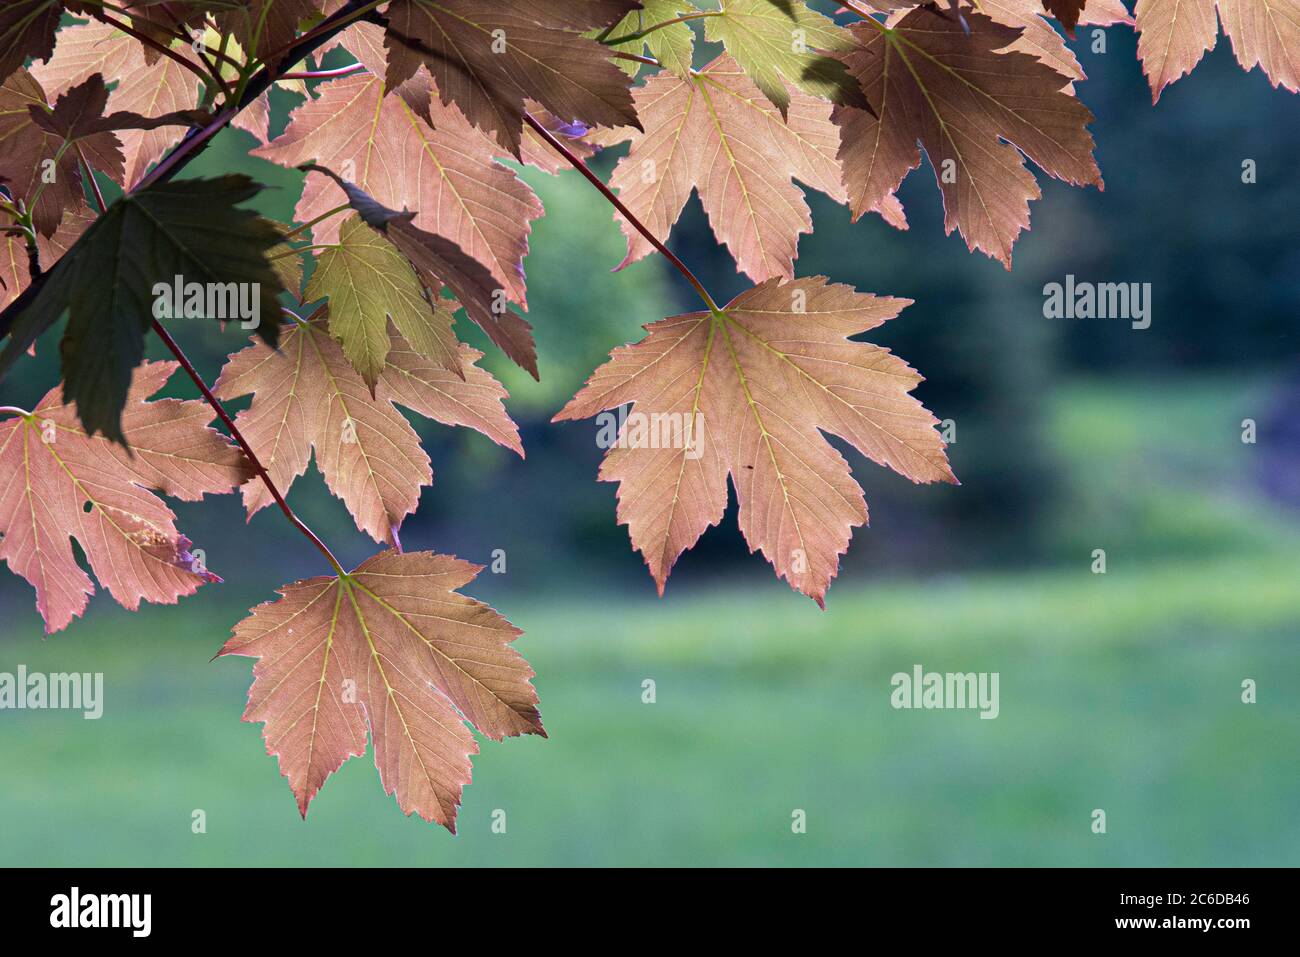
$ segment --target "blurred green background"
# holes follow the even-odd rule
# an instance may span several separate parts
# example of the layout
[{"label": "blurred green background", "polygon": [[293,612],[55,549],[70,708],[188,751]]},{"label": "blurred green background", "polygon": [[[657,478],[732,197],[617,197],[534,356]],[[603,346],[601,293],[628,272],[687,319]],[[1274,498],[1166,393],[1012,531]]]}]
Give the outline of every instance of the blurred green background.
[{"label": "blurred green background", "polygon": [[[945,236],[930,168],[914,172],[900,192],[913,226],[902,234],[810,195],[817,231],[802,242],[798,271],[917,301],[876,336],[929,377],[917,394],[957,431],[951,453],[962,487],[919,488],[847,452],[872,508],[872,527],[858,530],[824,612],[792,592],[742,543],[732,513],[680,562],[662,601],[614,518],[614,486],[598,483],[594,423],[549,426],[548,419],[612,347],[637,338],[642,324],[695,306],[687,289],[655,259],[613,275],[623,243],[608,209],[578,176],[523,172],[547,205],[525,265],[544,378],[537,385],[492,354],[486,363],[508,383],[529,456],[523,463],[479,437],[419,421],[437,477],[402,533],[408,549],[434,548],[484,563],[504,548],[507,574],[485,573],[467,589],[526,630],[518,646],[534,665],[550,740],[483,741],[455,836],[401,814],[380,789],[371,758],[351,760],[325,787],[304,824],[256,726],[239,722],[251,667],[246,658],[207,662],[239,618],[283,582],[322,572],[317,555],[269,509],[246,526],[234,496],[174,508],[225,582],[181,603],[129,615],[99,594],[84,619],[44,642],[27,584],[0,574],[0,670],[104,672],[107,710],[99,722],[60,712],[0,712],[0,864],[112,865],[541,864],[1247,865],[1300,863],[1300,388],[1297,99],[1238,69],[1226,42],[1153,108],[1126,27],[1111,28],[1107,54],[1092,54],[1090,29],[1072,44],[1090,78],[1078,90],[1093,112],[1105,193],[1046,182],[1011,273]],[[926,670],[999,672],[1000,717],[985,722],[972,711],[895,711],[890,705],[890,676],[920,663]],[[1153,326],[1138,332],[1122,321],[1044,319],[1041,288],[1070,273],[1082,280],[1153,283]],[[240,169],[270,185],[261,209],[289,220],[300,178],[245,155],[252,138],[229,132],[192,170],[197,175]],[[745,288],[693,200],[672,241],[720,299]],[[312,471],[290,497],[347,563],[374,551]],[[175,330],[210,382],[242,333],[177,322]],[[29,403],[58,381],[56,337],[3,386],[5,403]],[[277,130],[298,97],[277,91]],[[1258,704],[1241,703],[1242,680],[1258,682]],[[1244,158],[1257,161],[1258,183],[1240,182]],[[1106,810],[1108,833],[1091,833],[1091,813]],[[190,833],[193,810],[206,812],[207,834]],[[1242,420],[1256,420],[1258,442],[1242,443]],[[1092,574],[1094,548],[1106,549],[1106,574]],[[807,812],[807,833],[791,833],[793,810]],[[655,681],[657,702],[642,703],[644,680]],[[490,829],[497,809],[506,812],[506,834]]]}]

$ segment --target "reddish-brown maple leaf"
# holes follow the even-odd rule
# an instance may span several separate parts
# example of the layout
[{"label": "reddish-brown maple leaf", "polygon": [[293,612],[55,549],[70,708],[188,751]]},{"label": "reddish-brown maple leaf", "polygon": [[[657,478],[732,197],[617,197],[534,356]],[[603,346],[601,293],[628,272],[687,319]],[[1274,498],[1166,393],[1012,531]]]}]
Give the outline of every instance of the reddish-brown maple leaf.
[{"label": "reddish-brown maple leaf", "polygon": [[770,280],[743,293],[721,310],[683,315],[650,325],[642,342],[618,349],[554,419],[580,419],[635,403],[600,471],[601,480],[618,482],[618,518],[645,559],[661,593],[675,560],[724,516],[729,475],[739,503],[739,525],[752,550],[760,550],[792,587],[822,603],[854,527],[867,522],[866,502],[844,459],[819,432],[838,434],[863,454],[917,482],[954,481],[934,419],[910,393],[922,377],[886,349],[849,339],[894,317],[909,300],[874,297],[817,277],[785,283]]},{"label": "reddish-brown maple leaf", "polygon": [[23,66],[27,59],[46,60],[53,54],[55,35],[66,6],[79,13],[85,10],[81,4],[69,4],[62,0],[8,0],[0,8],[0,81],[6,80]]},{"label": "reddish-brown maple leaf", "polygon": [[258,658],[244,720],[263,723],[268,753],[276,756],[303,815],[327,778],[349,758],[365,754],[369,730],[382,785],[406,814],[415,813],[454,832],[462,788],[471,781],[470,756],[479,750],[466,722],[493,740],[524,734],[545,735],[531,681],[535,673],[510,645],[522,633],[489,607],[456,591],[474,579],[482,567],[432,552],[403,554],[390,550],[373,557],[348,574],[297,581],[279,590],[281,599],[256,606],[219,653]]},{"label": "reddish-brown maple leaf", "polygon": [[[388,55],[384,43],[384,27],[364,20],[352,24],[331,41],[321,48],[319,56],[323,56],[335,47],[342,47],[373,75],[383,79],[387,75]],[[414,75],[390,91],[400,96],[420,117],[432,123],[431,109],[432,81],[426,68],[421,66]]]},{"label": "reddish-brown maple leaf", "polygon": [[922,7],[890,18],[888,28],[874,20],[859,21],[851,29],[861,45],[845,59],[878,114],[837,106],[834,113],[843,133],[840,156],[854,217],[877,206],[921,160],[920,144],[929,159],[944,200],[946,233],[959,228],[970,249],[978,249],[1010,266],[1014,241],[1029,224],[1029,201],[1042,195],[1036,181],[1024,165],[1025,156],[1049,174],[1071,184],[1104,185],[1092,154],[1094,143],[1086,128],[1093,115],[1070,93],[1068,79],[1031,55],[1005,49],[1019,39],[1020,32],[973,11],[963,14],[970,30],[932,8]]},{"label": "reddish-brown maple leaf", "polygon": [[94,158],[89,140],[93,134],[129,129],[152,130],[164,126],[184,126],[203,122],[211,118],[207,111],[185,110],[154,116],[146,116],[133,112],[108,113],[109,92],[101,73],[94,73],[84,81],[61,94],[51,109],[45,109],[35,105],[29,106],[29,113],[37,126],[67,142],[76,144],[78,150],[89,160]]},{"label": "reddish-brown maple leaf", "polygon": [[[1072,80],[1082,80],[1087,77],[1078,60],[1061,35],[1046,18],[1050,12],[1041,0],[956,0],[955,12],[965,17],[965,10],[972,9],[1004,25],[1023,30],[1020,38],[1005,48],[1031,54]],[[1079,13],[1077,24],[1087,26],[1133,25],[1133,19],[1122,0],[1089,0]],[[902,0],[876,0],[869,6],[883,13],[915,8],[919,3]]]},{"label": "reddish-brown maple leaf", "polygon": [[[55,97],[97,73],[117,83],[108,98],[109,112],[131,112],[146,116],[155,116],[192,109],[199,102],[199,88],[195,75],[168,57],[160,57],[151,62],[146,61],[142,43],[108,24],[94,21],[66,27],[59,31],[54,56],[46,63],[32,68],[32,73],[50,97]],[[181,138],[183,130],[165,126],[150,130],[126,129],[117,131],[125,158],[124,185],[133,184]]]},{"label": "reddish-brown maple leaf", "polygon": [[33,64],[30,71],[49,97],[56,97],[96,73],[123,83],[132,81],[144,64],[141,43],[109,24],[97,21],[68,25],[57,33],[53,56],[43,62]]},{"label": "reddish-brown maple leaf", "polygon": [[1149,81],[1153,103],[1158,100],[1164,88],[1192,70],[1205,54],[1216,46],[1218,32],[1216,14],[1231,42],[1234,54],[1244,71],[1259,65],[1272,84],[1294,92],[1300,91],[1300,0],[1137,0],[1134,13],[1139,36],[1137,52]]},{"label": "reddish-brown maple leaf", "polygon": [[[1067,46],[1063,38],[1044,16],[1044,5],[1037,0],[967,0],[967,5],[1001,24],[1022,29],[1022,36],[1005,49],[1031,54],[1071,80],[1084,80],[1086,75],[1073,51]],[[1119,23],[1132,25],[1133,21],[1121,0],[1087,0],[1087,5],[1081,10],[1077,23],[1086,26],[1107,26]]]},{"label": "reddish-brown maple leaf", "polygon": [[[840,135],[831,120],[831,105],[787,84],[788,119],[783,119],[780,111],[731,58],[725,54],[686,79],[664,69],[635,92],[636,105],[647,132],[631,134],[632,148],[616,167],[610,181],[624,203],[656,235],[667,236],[694,189],[698,193],[718,239],[727,245],[741,270],[755,280],[792,277],[799,236],[812,231],[811,214],[795,178],[843,203],[847,198],[836,159]],[[647,256],[654,248],[634,227],[617,215],[630,249],[620,268]],[[883,196],[878,205],[888,220],[902,226],[901,208],[892,196]]]},{"label": "reddish-brown maple leaf", "polygon": [[[82,185],[80,157],[113,178],[121,180],[124,162],[119,142],[112,131],[96,131],[74,138],[66,147],[64,138],[36,124],[31,110],[49,111],[45,93],[29,72],[19,69],[0,85],[0,178],[16,199],[22,199],[32,212],[34,226],[44,236],[53,236],[63,219],[65,212],[86,206]],[[77,90],[68,90],[56,102],[56,110],[61,103],[70,111],[80,109]]]},{"label": "reddish-brown maple leaf", "polygon": [[[326,50],[341,45],[375,76],[384,77],[387,73],[387,51],[384,46],[384,29],[378,25],[363,21],[354,23],[337,37],[336,42],[321,49]],[[597,149],[586,140],[585,129],[575,134],[575,125],[559,119],[534,101],[524,101],[527,111],[553,133],[565,140],[567,146],[583,159],[589,158]],[[392,91],[402,98],[418,116],[433,124],[433,85],[427,69],[421,66],[417,74]],[[524,163],[554,174],[570,167],[532,128],[526,126],[523,131],[520,158]],[[510,154],[491,135],[473,126],[474,133],[483,140],[487,155],[506,157]],[[441,115],[444,110],[455,109],[456,119],[463,122],[463,115],[455,107],[445,107],[439,102],[437,109]]]},{"label": "reddish-brown maple leaf", "polygon": [[[468,346],[460,345],[462,376],[415,352],[394,329],[383,369],[377,376],[374,394],[331,336],[323,313],[285,328],[277,351],[260,342],[231,356],[213,390],[224,401],[253,393],[253,402],[235,421],[283,494],[305,470],[314,447],[317,465],[331,491],[344,501],[359,527],[380,542],[392,542],[404,518],[417,508],[421,487],[432,483],[430,463],[413,428],[395,406],[394,402],[449,426],[467,426],[523,456],[517,429],[503,410],[504,389],[490,374],[475,365],[482,354]],[[250,516],[274,501],[263,484],[248,484],[243,497]]]},{"label": "reddish-brown maple leaf", "polygon": [[47,394],[29,415],[0,422],[0,470],[9,477],[0,497],[0,558],[34,586],[47,634],[60,630],[83,612],[95,586],[75,559],[70,539],[79,542],[96,577],[121,605],[135,611],[141,602],[173,603],[205,582],[219,581],[191,551],[191,542],[175,528],[175,516],[153,490],[187,501],[230,491],[252,476],[246,458],[219,433],[207,427],[214,414],[203,400],[146,399],[160,390],[179,364],[155,361],[136,368],[122,417],[122,430],[130,448],[85,433],[72,406],[62,404],[56,389]]},{"label": "reddish-brown maple leaf", "polygon": [[579,33],[611,24],[639,5],[638,0],[549,0],[544,4],[529,0],[394,0],[387,9],[388,86],[396,89],[422,65],[428,67],[443,105],[455,103],[472,124],[492,134],[514,156],[520,153],[522,118],[529,98],[564,120],[607,126],[638,125],[626,75],[609,60],[610,51]]}]

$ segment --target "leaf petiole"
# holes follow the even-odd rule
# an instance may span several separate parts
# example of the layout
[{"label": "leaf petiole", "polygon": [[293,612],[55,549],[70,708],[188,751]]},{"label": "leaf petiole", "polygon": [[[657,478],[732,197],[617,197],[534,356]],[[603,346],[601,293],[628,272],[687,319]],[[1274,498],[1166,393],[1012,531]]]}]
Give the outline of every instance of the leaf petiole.
[{"label": "leaf petiole", "polygon": [[612,38],[602,37],[598,38],[598,42],[608,46],[615,46],[640,40],[657,31],[681,23],[723,15],[724,11],[701,11],[683,15],[673,19],[659,23],[635,32]]},{"label": "leaf petiole", "polygon": [[284,239],[287,241],[304,232],[327,219],[333,216],[351,209],[351,203],[345,203],[328,211],[297,227],[285,234]]},{"label": "leaf petiole", "polygon": [[525,112],[522,119],[546,142],[558,152],[598,190],[632,226],[638,230],[682,275],[690,284],[709,310],[716,315],[721,313],[720,308],[699,279],[686,264],[649,230],[595,173],[577,156],[561,142],[541,123],[529,113]]},{"label": "leaf petiole", "polygon": [[310,251],[337,248],[337,244],[311,244],[291,248],[284,252],[279,253],[267,257],[267,262],[272,262],[295,255]]}]

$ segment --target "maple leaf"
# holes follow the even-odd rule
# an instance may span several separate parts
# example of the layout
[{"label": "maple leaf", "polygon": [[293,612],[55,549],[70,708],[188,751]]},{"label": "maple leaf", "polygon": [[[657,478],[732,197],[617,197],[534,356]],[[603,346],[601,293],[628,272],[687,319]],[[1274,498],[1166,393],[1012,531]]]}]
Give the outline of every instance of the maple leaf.
[{"label": "maple leaf", "polygon": [[478,261],[468,256],[452,241],[420,230],[413,225],[409,215],[383,211],[380,219],[371,221],[408,260],[433,296],[445,285],[465,308],[467,314],[502,351],[535,379],[539,379],[536,348],[529,324],[517,315],[498,303],[499,290],[489,274]]},{"label": "maple leaf", "polygon": [[1212,0],[1137,0],[1134,12],[1138,32],[1138,55],[1152,91],[1152,103],[1157,102],[1164,88],[1192,70],[1205,54],[1215,47],[1218,33],[1216,16],[1230,40],[1238,63],[1248,71],[1259,65],[1274,87],[1281,87],[1293,92],[1300,90],[1300,0]]},{"label": "maple leaf", "polygon": [[186,126],[206,120],[208,114],[186,109],[149,118],[128,110],[105,115],[110,96],[100,72],[61,92],[52,108],[46,105],[46,94],[32,74],[19,70],[0,86],[0,177],[9,182],[9,190],[31,208],[35,227],[48,237],[58,228],[65,212],[85,206],[82,182],[82,163],[121,183],[124,177],[124,155],[115,131],[128,130],[142,133],[168,126]]},{"label": "maple leaf", "polygon": [[[146,115],[177,113],[194,108],[198,102],[199,88],[195,75],[168,57],[159,57],[149,64],[143,54],[147,47],[109,24],[91,22],[66,27],[58,32],[54,58],[30,71],[49,96],[56,96],[97,73],[118,81],[108,99],[108,110],[115,112],[130,112]],[[181,133],[163,126],[153,130],[121,129],[118,133],[125,159],[123,184],[135,183],[180,139]]]},{"label": "maple leaf", "polygon": [[[648,49],[651,56],[658,60],[661,66],[682,77],[688,77],[692,68],[695,34],[687,22],[679,22],[656,30],[634,40],[623,40],[649,28],[678,19],[681,15],[695,11],[692,5],[684,0],[642,0],[642,8],[628,13],[612,27],[590,31],[588,37],[604,36],[604,45],[632,53],[638,53],[643,49]],[[634,61],[620,61],[621,69],[634,77],[642,65]]]},{"label": "maple leaf", "polygon": [[[36,124],[33,111],[47,113],[46,95],[30,73],[20,69],[7,78],[0,87],[0,178],[15,199],[22,199],[32,214],[33,224],[42,235],[52,236],[62,222],[65,211],[85,206],[80,163],[81,156],[112,177],[121,178],[124,159],[114,133],[98,131],[67,139]],[[70,91],[58,98],[66,113],[79,108],[78,98]]]},{"label": "maple leaf", "polygon": [[[61,343],[65,398],[76,403],[78,414],[90,435],[102,431],[110,440],[125,441],[119,421],[133,370],[143,357],[144,335],[154,317],[156,284],[172,287],[177,276],[189,283],[228,285],[242,282],[257,290],[260,322],[257,334],[274,344],[282,283],[266,259],[266,251],[280,242],[281,232],[254,212],[237,207],[262,189],[245,175],[230,175],[209,180],[191,179],[157,184],[119,199],[87,229],[79,241],[58,261],[34,296],[29,289],[0,316],[10,336],[0,357],[1,376],[36,338],[67,313],[69,321]],[[123,247],[133,250],[131,256],[119,255]]]},{"label": "maple leaf", "polygon": [[359,217],[353,217],[341,227],[339,244],[328,248],[318,254],[317,266],[304,292],[305,302],[329,299],[329,331],[341,344],[346,356],[371,389],[372,396],[390,346],[389,320],[416,353],[461,376],[463,372],[458,344],[452,328],[453,307],[445,300],[431,301],[410,263],[382,234],[366,225]]},{"label": "maple leaf", "polygon": [[[387,72],[387,51],[384,45],[384,27],[361,20],[353,24],[337,36],[333,42],[322,48],[322,52],[342,46],[375,77],[384,77]],[[555,135],[561,137],[576,154],[585,159],[594,154],[597,148],[586,141],[586,127],[559,119],[534,101],[528,100],[524,104],[529,113]],[[395,93],[402,98],[416,115],[433,125],[435,108],[431,100],[433,85],[427,69],[421,66],[416,75],[405,81],[395,90],[385,90],[386,94]],[[518,160],[552,174],[569,167],[531,127],[524,127]],[[474,148],[475,153],[494,157],[511,155],[492,136],[469,124],[456,107],[446,107],[439,103],[436,108],[438,115],[443,116],[443,125],[450,121],[460,134],[469,129],[478,141]],[[448,110],[455,114],[449,120],[445,118]]]},{"label": "maple leaf", "polygon": [[[381,78],[387,76],[388,56],[384,43],[385,30],[383,26],[365,21],[359,21],[352,24],[319,50],[318,56],[322,57],[336,47],[342,47],[348,52],[374,76]],[[397,93],[419,117],[432,125],[432,81],[427,69],[422,64],[414,75],[389,92]]]},{"label": "maple leaf", "polygon": [[604,26],[640,5],[636,0],[553,0],[543,5],[531,0],[393,0],[387,11],[388,87],[396,89],[422,65],[428,67],[443,105],[456,104],[472,124],[493,134],[512,155],[519,156],[525,100],[533,99],[564,120],[607,126],[638,125],[626,75],[608,59],[609,50],[578,34],[582,31]]},{"label": "maple leaf", "polygon": [[[1070,80],[1084,80],[1086,75],[1073,51],[1067,46],[1062,35],[1043,17],[1044,7],[1038,0],[969,0],[970,6],[997,22],[1012,27],[1020,27],[1023,31],[1021,37],[1005,48],[1033,55]],[[1132,25],[1133,21],[1121,0],[1088,0],[1086,8],[1080,12],[1077,24],[1088,26],[1108,26],[1118,23]]]},{"label": "maple leaf", "polygon": [[66,5],[64,0],[8,0],[0,10],[0,81],[6,80],[22,67],[29,57],[39,60],[46,60],[53,54],[56,32]]},{"label": "maple leaf", "polygon": [[71,406],[59,402],[57,388],[49,392],[29,415],[0,422],[0,467],[10,479],[0,494],[0,555],[12,570],[34,586],[47,634],[60,630],[83,612],[95,586],[75,559],[70,539],[78,541],[96,577],[122,606],[136,611],[141,601],[173,604],[205,582],[218,581],[191,552],[191,542],[175,528],[175,515],[152,490],[191,502],[209,493],[226,493],[252,476],[246,458],[219,433],[207,427],[214,414],[203,400],[149,400],[180,365],[173,362],[152,362],[136,368],[122,419],[122,430],[133,452],[81,430]]},{"label": "maple leaf", "polygon": [[314,163],[307,163],[298,169],[325,175],[340,188],[366,224],[383,234],[408,261],[433,299],[438,297],[443,287],[449,288],[471,318],[515,361],[537,378],[535,345],[528,324],[512,312],[498,308],[500,290],[494,286],[494,280],[481,263],[465,254],[455,243],[443,237],[422,231],[413,225],[414,213],[389,209],[333,171]]},{"label": "maple leaf", "polygon": [[[454,109],[435,104],[436,129],[432,128],[399,97],[385,95],[384,83],[372,74],[340,79],[325,85],[318,99],[306,102],[294,112],[284,134],[253,154],[290,167],[314,161],[324,168],[355,171],[355,185],[387,208],[414,210],[414,228],[450,240],[463,254],[480,263],[496,281],[489,284],[485,298],[455,287],[448,275],[439,277],[452,286],[471,316],[512,359],[537,377],[536,352],[527,322],[496,304],[498,289],[526,309],[526,290],[522,261],[528,250],[530,223],[544,212],[534,192],[511,171],[496,161],[489,143]],[[340,187],[324,176],[308,179],[294,215],[306,223],[340,204]],[[337,240],[338,220],[328,220],[313,227],[313,242],[330,244]]]},{"label": "maple leaf", "polygon": [[929,159],[944,200],[946,233],[959,229],[971,250],[979,249],[1010,268],[1013,243],[1029,223],[1029,201],[1042,195],[1036,181],[1025,166],[1022,154],[1052,176],[1072,184],[1103,185],[1087,127],[1093,116],[1068,90],[1068,79],[1031,55],[1005,49],[1019,38],[1020,32],[973,11],[964,15],[970,29],[924,6],[892,19],[888,28],[871,19],[855,23],[851,29],[860,46],[845,58],[878,114],[837,106],[834,115],[843,132],[840,157],[855,219],[879,204],[921,160],[918,141]]},{"label": "maple leaf", "polygon": [[[811,214],[794,178],[842,202],[847,200],[838,163],[839,132],[831,120],[831,104],[790,88],[787,121],[728,55],[723,54],[689,79],[662,70],[635,92],[636,105],[648,132],[631,134],[631,149],[615,168],[610,181],[624,204],[656,235],[667,236],[693,190],[697,190],[717,239],[727,245],[741,270],[757,281],[774,277],[792,278],[799,234],[812,232]],[[630,223],[616,216],[628,240],[628,253],[620,269],[648,255],[654,248]],[[898,205],[882,198],[881,208],[892,213]]]},{"label": "maple leaf", "polygon": [[[75,0],[6,0],[0,11],[0,82],[22,67],[27,58],[48,61],[54,52],[56,33],[65,12],[79,16],[92,15],[103,8],[102,2],[79,2]],[[241,6],[245,0],[169,0],[165,18],[152,10],[165,0],[124,0],[124,9],[130,13],[134,26],[164,45],[171,41],[167,28],[200,22],[206,12],[232,9]],[[159,52],[146,48],[143,53],[150,65],[160,56]]]},{"label": "maple leaf", "polygon": [[[359,528],[380,542],[393,541],[405,517],[417,509],[421,487],[432,483],[430,464],[415,432],[393,403],[397,403],[449,426],[467,426],[523,456],[517,429],[504,412],[505,389],[488,373],[475,365],[482,354],[462,343],[459,354],[464,378],[414,352],[402,337],[394,332],[383,369],[377,376],[373,395],[319,315],[288,327],[277,351],[257,344],[231,356],[213,390],[224,401],[253,393],[253,403],[237,417],[236,424],[263,462],[277,487],[286,495],[294,480],[304,473],[314,447],[317,465],[332,493],[343,500]],[[265,486],[250,484],[242,490],[249,517],[273,501]]]},{"label": "maple leaf", "polygon": [[166,48],[172,41],[171,29],[179,28],[191,33],[198,28],[200,22],[196,10],[189,13],[178,10],[174,4],[160,11],[153,0],[122,0],[121,7],[129,15],[132,27],[137,32],[153,41],[153,44],[141,44],[140,54],[146,65],[152,66],[165,57],[160,48]]},{"label": "maple leaf", "polygon": [[816,277],[785,282],[770,280],[748,290],[719,311],[686,314],[649,325],[643,341],[616,350],[554,421],[588,418],[631,402],[641,428],[629,416],[600,469],[601,480],[618,482],[618,519],[629,526],[632,543],[643,555],[661,594],[675,560],[724,516],[729,475],[739,503],[739,525],[752,551],[761,549],[780,577],[821,604],[853,528],[868,521],[865,499],[843,458],[818,431],[833,432],[866,456],[917,482],[954,481],[934,419],[910,393],[922,377],[886,349],[848,338],[883,324],[911,301],[871,296]]},{"label": "maple leaf", "polygon": [[522,633],[490,607],[458,593],[483,567],[433,552],[399,553],[388,549],[348,573],[296,582],[279,589],[280,600],[259,605],[239,624],[219,654],[258,658],[243,720],[262,723],[268,753],[276,756],[303,815],[328,777],[350,757],[365,755],[369,730],[382,786],[407,815],[414,813],[453,832],[463,787],[471,780],[470,756],[479,750],[466,722],[494,741],[527,733],[545,737],[531,667],[511,645]]},{"label": "maple leaf", "polygon": [[[110,96],[109,109],[116,111],[151,112],[155,110],[179,114],[194,106],[197,96],[193,75],[169,58],[164,57],[155,64],[121,80]],[[118,132],[125,158],[123,185],[135,184],[140,181],[149,169],[180,141],[182,133],[166,126],[150,130],[123,129]]]},{"label": "maple leaf", "polygon": [[97,73],[124,83],[130,82],[144,65],[141,43],[107,23],[93,21],[66,26],[57,32],[53,56],[42,63],[33,64],[29,71],[49,97],[55,97]]},{"label": "maple leaf", "polygon": [[870,108],[861,88],[840,60],[827,54],[847,52],[855,46],[851,34],[828,18],[793,0],[723,0],[718,16],[707,18],[705,26],[706,39],[724,44],[728,53],[741,65],[767,97],[786,115],[790,100],[787,82],[795,85],[811,96],[866,110]]},{"label": "maple leaf", "polygon": [[[182,110],[150,117],[127,111],[105,114],[109,100],[109,94],[102,75],[95,72],[83,82],[60,95],[51,110],[34,105],[28,107],[33,122],[42,129],[68,143],[75,143],[79,151],[93,160],[95,154],[90,151],[90,142],[82,143],[94,134],[128,129],[147,131],[170,125],[194,125],[211,120],[211,114],[200,110]],[[116,157],[105,161],[117,164]]]},{"label": "maple leaf", "polygon": [[[961,5],[956,11],[965,17],[965,10],[971,8],[999,23],[1022,30],[1021,37],[1003,49],[1020,51],[1034,56],[1071,80],[1084,80],[1086,75],[1073,51],[1066,45],[1065,40],[1046,18],[1046,9],[1040,0],[957,0]],[[1121,23],[1132,26],[1134,21],[1121,0],[1089,0],[1078,18],[1078,24],[1088,26],[1108,26]],[[915,8],[918,3],[899,0],[878,0],[870,6],[883,13]]]}]

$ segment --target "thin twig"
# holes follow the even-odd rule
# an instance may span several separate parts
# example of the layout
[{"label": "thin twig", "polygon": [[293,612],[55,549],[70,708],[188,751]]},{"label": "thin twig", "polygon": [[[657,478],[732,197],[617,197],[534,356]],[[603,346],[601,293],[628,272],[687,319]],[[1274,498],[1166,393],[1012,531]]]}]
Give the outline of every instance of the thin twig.
[{"label": "thin twig", "polygon": [[656,58],[638,54],[629,53],[625,51],[611,51],[610,56],[617,59],[621,59],[658,67],[662,66],[661,62]]},{"label": "thin twig", "polygon": [[325,249],[335,248],[335,244],[312,244],[295,247],[291,247],[285,251],[267,257],[267,262],[274,262],[283,258],[308,252]]},{"label": "thin twig", "polygon": [[290,507],[270,476],[224,407],[208,387],[181,348],[158,320],[154,319],[151,324],[154,332],[162,339],[223,423],[287,519],[319,549],[339,575],[345,574],[343,567],[325,544]]},{"label": "thin twig", "polygon": [[613,38],[603,35],[597,40],[604,45],[614,46],[641,39],[659,30],[678,24],[700,19],[722,16],[724,11],[699,11],[683,15],[651,26],[632,33]]},{"label": "thin twig", "polygon": [[288,241],[313,227],[326,219],[343,212],[350,210],[352,208],[350,203],[344,203],[287,232],[283,237],[283,241]]},{"label": "thin twig", "polygon": [[[321,551],[339,573],[343,575],[343,569],[326,545],[293,511],[222,404],[207,386],[180,346],[158,320],[153,319],[152,328],[180,363],[197,387],[205,400],[225,425],[256,473],[290,522]],[[101,214],[106,210],[104,199],[95,180],[93,169],[82,154],[81,159],[87,175],[94,186],[95,201]]]},{"label": "thin twig", "polygon": [[196,75],[206,84],[214,78],[220,83],[220,79],[207,72],[203,68],[175,52],[170,47],[159,43],[146,35],[135,30],[129,25],[110,16],[101,9],[96,13],[96,17],[111,25],[125,34],[168,57]]},{"label": "thin twig", "polygon": [[689,282],[711,312],[721,311],[702,283],[682,260],[649,230],[590,168],[531,114],[525,112],[524,121],[554,149],[589,180],[632,226],[638,230]]},{"label": "thin twig", "polygon": [[94,169],[87,160],[79,142],[76,147],[80,161],[90,182],[99,213],[102,214],[106,211],[107,205],[99,185],[95,177]]}]

